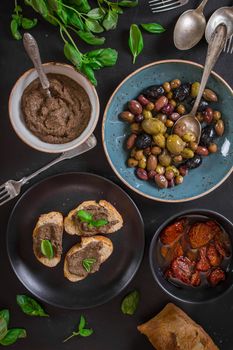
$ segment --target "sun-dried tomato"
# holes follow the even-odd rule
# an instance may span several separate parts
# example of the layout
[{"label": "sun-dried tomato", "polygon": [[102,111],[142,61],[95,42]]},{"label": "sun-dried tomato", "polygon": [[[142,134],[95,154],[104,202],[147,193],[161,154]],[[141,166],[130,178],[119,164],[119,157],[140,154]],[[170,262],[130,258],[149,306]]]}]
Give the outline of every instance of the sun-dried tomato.
[{"label": "sun-dried tomato", "polygon": [[219,266],[221,262],[221,258],[214,244],[212,243],[208,246],[207,251],[207,253],[206,254],[211,265],[214,266]]},{"label": "sun-dried tomato", "polygon": [[211,240],[212,240],[215,234],[216,233],[214,228],[213,227],[213,223],[215,224],[214,222],[210,221],[206,221],[208,222],[204,222],[196,223],[194,224],[189,231],[189,237],[192,248],[198,248],[203,246],[207,244]]},{"label": "sun-dried tomato", "polygon": [[226,277],[225,273],[222,269],[218,267],[219,268],[217,268],[212,271],[211,272],[208,276],[208,279],[210,283],[212,286],[216,286],[218,284],[222,281],[224,281]]},{"label": "sun-dried tomato", "polygon": [[185,225],[185,221],[186,220],[182,219],[166,227],[161,234],[160,238],[162,243],[168,245],[172,244],[175,241],[183,234]]},{"label": "sun-dried tomato", "polygon": [[194,286],[199,286],[201,283],[200,273],[197,271],[192,275],[191,280],[191,285]]},{"label": "sun-dried tomato", "polygon": [[199,251],[200,257],[199,261],[198,261],[196,266],[197,270],[202,271],[204,272],[209,270],[210,268],[211,267],[209,262],[206,256],[207,250],[207,248],[205,247],[201,247]]},{"label": "sun-dried tomato", "polygon": [[162,246],[161,249],[161,254],[165,260],[169,263],[176,258],[183,255],[184,252],[183,251],[181,244],[179,242],[175,242],[173,245],[169,246]]},{"label": "sun-dried tomato", "polygon": [[215,246],[220,255],[224,256],[222,257],[226,257],[230,256],[230,254],[231,248],[230,250],[231,245],[230,240],[227,234],[225,233],[221,230],[216,235],[214,239],[215,243]]},{"label": "sun-dried tomato", "polygon": [[187,284],[190,284],[191,282],[191,277],[194,271],[195,265],[196,264],[192,262],[186,257],[181,256],[181,257],[176,258],[172,263],[171,266],[172,276]]}]

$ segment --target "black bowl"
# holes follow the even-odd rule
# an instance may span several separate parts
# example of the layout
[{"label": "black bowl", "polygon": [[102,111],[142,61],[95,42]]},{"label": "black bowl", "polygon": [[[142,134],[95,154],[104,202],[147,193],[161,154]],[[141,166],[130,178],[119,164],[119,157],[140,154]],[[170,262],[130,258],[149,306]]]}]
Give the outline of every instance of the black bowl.
[{"label": "black bowl", "polygon": [[233,246],[233,224],[226,218],[220,214],[216,212],[208,210],[202,209],[190,210],[184,211],[172,217],[167,220],[159,227],[154,236],[151,243],[150,248],[149,256],[152,273],[156,281],[159,285],[166,293],[175,298],[181,301],[192,303],[200,303],[209,301],[220,297],[228,291],[232,287],[233,281],[233,260],[231,257],[227,270],[227,276],[225,281],[214,287],[208,286],[198,287],[180,286],[180,287],[168,281],[164,276],[161,266],[161,258],[159,246],[159,236],[163,229],[168,225],[174,221],[182,217],[187,216],[196,216],[213,219],[217,221],[225,230],[228,234],[231,241],[232,248]]}]

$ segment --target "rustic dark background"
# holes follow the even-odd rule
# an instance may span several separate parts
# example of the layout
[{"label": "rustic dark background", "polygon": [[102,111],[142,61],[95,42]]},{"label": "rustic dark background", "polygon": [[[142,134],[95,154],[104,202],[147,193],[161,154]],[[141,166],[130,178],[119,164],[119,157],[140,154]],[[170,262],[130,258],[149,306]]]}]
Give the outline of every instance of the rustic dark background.
[{"label": "rustic dark background", "polygon": [[[172,34],[177,16],[187,9],[198,5],[199,1],[191,0],[185,7],[158,15],[152,15],[147,2],[142,0],[137,8],[127,10],[120,18],[117,30],[107,33],[106,45],[119,50],[119,60],[115,67],[98,72],[98,92],[101,104],[101,111],[99,123],[95,133],[98,139],[98,146],[90,152],[75,159],[59,164],[37,178],[35,182],[54,174],[72,171],[85,171],[95,173],[109,178],[126,190],[136,202],[143,216],[145,224],[146,248],[143,262],[135,278],[124,292],[106,305],[82,312],[96,332],[89,338],[76,338],[63,345],[61,340],[72,332],[80,317],[80,311],[68,311],[44,305],[50,315],[50,319],[32,318],[21,313],[15,302],[15,294],[28,293],[12,271],[7,255],[5,241],[7,222],[15,200],[0,208],[0,269],[1,273],[0,292],[0,308],[9,308],[11,312],[11,327],[17,326],[27,328],[28,338],[20,341],[11,349],[38,350],[78,349],[83,350],[148,350],[153,348],[146,339],[136,331],[136,326],[145,321],[162,309],[168,301],[173,301],[155,283],[149,268],[148,253],[149,244],[156,229],[166,218],[184,209],[195,208],[206,208],[216,210],[233,221],[233,185],[231,177],[218,189],[201,199],[182,204],[165,204],[144,199],[130,191],[116,178],[106,160],[101,143],[101,123],[103,111],[109,97],[120,81],[137,68],[153,61],[170,58],[180,58],[203,63],[207,46],[204,38],[198,46],[187,52],[178,51],[173,45]],[[10,178],[17,179],[35,170],[51,160],[54,156],[36,151],[25,145],[15,134],[10,124],[8,116],[8,100],[11,89],[17,78],[31,66],[22,46],[22,42],[13,40],[9,30],[10,18],[13,8],[13,0],[1,0],[0,5],[0,184]],[[203,326],[216,342],[221,350],[233,350],[232,320],[233,316],[233,290],[221,299],[199,306],[176,302],[181,307],[195,320]],[[158,21],[168,29],[161,37],[144,33],[145,45],[143,53],[138,59],[136,65],[132,65],[127,43],[129,24],[134,23]],[[62,43],[56,28],[40,20],[38,26],[31,31],[39,43],[43,61],[65,61],[62,49]],[[120,311],[120,303],[123,295],[134,288],[139,288],[141,295],[141,302],[135,317],[124,316]],[[233,86],[232,55],[223,54],[214,70]],[[232,0],[210,0],[206,8],[205,13],[207,17],[218,7],[232,4]],[[80,43],[81,49],[87,50],[86,46]],[[23,188],[28,188],[34,181]],[[26,13],[32,13],[27,8]]]}]

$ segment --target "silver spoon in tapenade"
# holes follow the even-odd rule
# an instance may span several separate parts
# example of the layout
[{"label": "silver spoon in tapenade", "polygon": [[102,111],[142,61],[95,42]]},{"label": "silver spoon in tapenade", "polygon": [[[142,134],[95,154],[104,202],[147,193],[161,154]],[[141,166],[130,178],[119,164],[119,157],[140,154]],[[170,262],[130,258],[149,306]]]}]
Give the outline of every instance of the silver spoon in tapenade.
[{"label": "silver spoon in tapenade", "polygon": [[23,37],[23,43],[26,51],[30,59],[31,59],[38,74],[39,79],[47,97],[51,97],[51,93],[49,89],[50,85],[49,81],[44,71],[41,60],[39,49],[37,43],[35,39],[31,34],[27,33],[25,33]]}]

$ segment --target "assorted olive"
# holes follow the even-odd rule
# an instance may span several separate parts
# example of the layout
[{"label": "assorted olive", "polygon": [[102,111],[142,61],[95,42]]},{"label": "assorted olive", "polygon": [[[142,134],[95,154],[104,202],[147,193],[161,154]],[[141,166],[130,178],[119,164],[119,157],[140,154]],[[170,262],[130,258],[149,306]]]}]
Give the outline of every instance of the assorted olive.
[{"label": "assorted olive", "polygon": [[218,152],[218,148],[215,139],[223,135],[224,131],[224,121],[223,123],[221,112],[213,109],[211,102],[217,102],[218,98],[215,92],[207,88],[204,92],[196,117],[202,125],[202,131],[199,145],[194,134],[190,132],[180,135],[173,133],[172,129],[176,121],[183,115],[190,111],[200,88],[200,82],[188,83],[182,83],[179,79],[175,79],[170,82],[165,82],[161,85],[157,85],[151,86],[146,89],[134,100],[128,101],[128,110],[123,111],[120,115],[121,120],[129,123],[131,132],[126,141],[126,148],[131,151],[127,162],[128,166],[136,169],[136,174],[139,179],[146,181],[151,180],[160,188],[169,188],[183,183],[185,177],[189,171],[198,167],[202,164],[202,159],[210,154]]}]

